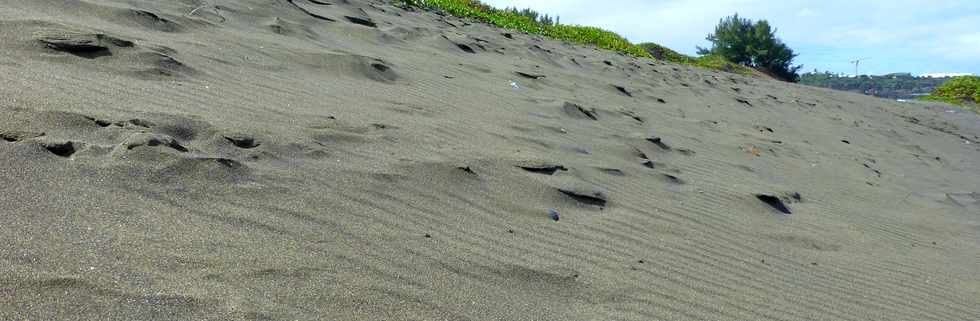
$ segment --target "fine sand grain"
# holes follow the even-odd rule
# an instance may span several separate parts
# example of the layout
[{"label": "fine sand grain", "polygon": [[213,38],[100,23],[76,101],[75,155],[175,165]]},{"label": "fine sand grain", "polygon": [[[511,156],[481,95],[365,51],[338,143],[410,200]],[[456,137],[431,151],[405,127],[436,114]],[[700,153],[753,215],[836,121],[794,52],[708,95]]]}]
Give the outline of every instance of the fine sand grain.
[{"label": "fine sand grain", "polygon": [[0,19],[0,320],[957,320],[980,319],[980,125],[977,115],[940,105],[898,102],[645,60],[498,29],[472,21],[397,8],[381,1],[265,0],[1,0]]}]

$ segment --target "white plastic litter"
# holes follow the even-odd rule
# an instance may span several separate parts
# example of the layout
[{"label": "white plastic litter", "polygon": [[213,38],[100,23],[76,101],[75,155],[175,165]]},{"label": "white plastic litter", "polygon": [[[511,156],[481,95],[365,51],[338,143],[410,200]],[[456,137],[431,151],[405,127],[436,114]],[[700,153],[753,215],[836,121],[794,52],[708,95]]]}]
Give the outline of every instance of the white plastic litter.
[{"label": "white plastic litter", "polygon": [[519,89],[521,88],[517,82],[512,80],[510,82],[510,86],[514,88],[515,89]]}]

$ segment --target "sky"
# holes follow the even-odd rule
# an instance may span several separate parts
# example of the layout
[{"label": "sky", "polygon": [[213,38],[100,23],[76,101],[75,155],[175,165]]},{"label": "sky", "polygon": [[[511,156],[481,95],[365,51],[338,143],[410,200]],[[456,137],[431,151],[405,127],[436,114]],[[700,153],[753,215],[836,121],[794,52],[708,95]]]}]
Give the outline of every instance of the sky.
[{"label": "sky", "polygon": [[777,29],[777,36],[799,55],[793,63],[805,65],[802,70],[854,74],[854,65],[849,62],[863,57],[858,73],[876,75],[897,72],[909,72],[917,75],[929,73],[971,73],[980,76],[980,0],[687,0],[483,0],[482,2],[501,8],[507,6],[529,7],[543,13],[560,16],[562,23],[594,26],[617,32],[633,42],[655,42],[685,54],[695,55],[696,46],[709,47],[705,38],[722,18],[737,13],[741,16],[755,20],[764,19]]}]

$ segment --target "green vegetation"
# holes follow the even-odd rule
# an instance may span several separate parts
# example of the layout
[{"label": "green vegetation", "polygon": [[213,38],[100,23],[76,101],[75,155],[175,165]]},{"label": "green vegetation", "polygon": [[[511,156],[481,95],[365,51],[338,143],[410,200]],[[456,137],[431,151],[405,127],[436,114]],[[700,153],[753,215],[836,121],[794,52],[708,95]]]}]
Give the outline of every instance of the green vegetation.
[{"label": "green vegetation", "polygon": [[749,76],[755,76],[759,74],[753,69],[732,62],[718,55],[711,54],[698,57],[693,57],[681,54],[675,51],[655,43],[641,43],[637,44],[657,59],[683,64],[691,65],[707,69],[717,70]]},{"label": "green vegetation", "polygon": [[518,7],[508,7],[503,10],[520,16],[531,18],[530,19],[544,25],[553,25],[560,24],[560,17],[556,16],[553,18],[547,14],[543,14],[543,15],[536,11],[529,8],[521,9],[516,8]]},{"label": "green vegetation", "polygon": [[659,60],[664,60],[679,63],[688,63],[694,58],[679,53],[673,50],[655,43],[641,43],[637,45],[642,48],[655,58]]},{"label": "green vegetation", "polygon": [[475,0],[394,0],[401,5],[441,10],[453,16],[473,18],[504,28],[517,30],[530,34],[538,34],[557,39],[615,51],[637,57],[653,58],[683,64],[747,75],[758,75],[752,69],[733,63],[718,55],[707,55],[703,57],[690,57],[654,43],[633,44],[624,38],[613,32],[594,27],[560,24],[557,16],[553,21],[547,14],[543,15],[531,9],[519,9],[515,8],[497,9]]},{"label": "green vegetation", "polygon": [[957,105],[980,112],[980,106],[977,105],[980,103],[980,77],[976,76],[964,76],[952,78],[939,87],[930,95],[922,97],[923,100],[936,101],[944,102]]},{"label": "green vegetation", "polygon": [[716,55],[734,63],[751,67],[781,79],[794,82],[798,81],[798,70],[803,66],[793,66],[792,61],[797,55],[775,35],[775,31],[766,20],[753,21],[749,19],[741,18],[736,14],[721,20],[713,33],[708,35],[706,39],[712,43],[712,47],[708,49],[699,48],[698,55]]},{"label": "green vegetation", "polygon": [[733,62],[719,55],[709,54],[697,58],[693,63],[693,65],[704,68],[717,70],[751,76],[759,75],[759,72],[753,69]]},{"label": "green vegetation", "polygon": [[473,18],[504,28],[518,30],[530,34],[538,34],[557,39],[582,44],[593,45],[599,48],[621,52],[632,56],[652,58],[650,54],[642,48],[631,43],[624,38],[615,33],[594,27],[572,25],[550,24],[540,19],[538,13],[531,10],[501,10],[481,3],[477,0],[396,0],[396,3],[418,7],[440,9],[453,16]]},{"label": "green vegetation", "polygon": [[815,71],[802,74],[800,78],[800,84],[871,95],[878,97],[893,99],[914,99],[928,94],[951,78],[944,78],[916,77],[907,73],[899,73],[884,75],[864,75],[857,77],[841,76],[827,72]]}]

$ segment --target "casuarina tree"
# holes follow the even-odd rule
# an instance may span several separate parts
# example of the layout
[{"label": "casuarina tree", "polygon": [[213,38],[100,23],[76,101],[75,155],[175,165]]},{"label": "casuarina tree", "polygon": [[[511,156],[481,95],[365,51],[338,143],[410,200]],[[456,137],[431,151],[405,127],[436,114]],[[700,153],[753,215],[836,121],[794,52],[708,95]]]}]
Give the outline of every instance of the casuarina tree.
[{"label": "casuarina tree", "polygon": [[775,35],[775,31],[766,20],[753,21],[749,19],[739,17],[737,13],[721,20],[713,33],[708,35],[706,39],[712,43],[711,48],[698,48],[698,55],[717,55],[723,57],[732,62],[755,68],[785,80],[794,82],[798,81],[798,71],[803,66],[793,66],[792,61],[797,55]]}]

